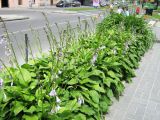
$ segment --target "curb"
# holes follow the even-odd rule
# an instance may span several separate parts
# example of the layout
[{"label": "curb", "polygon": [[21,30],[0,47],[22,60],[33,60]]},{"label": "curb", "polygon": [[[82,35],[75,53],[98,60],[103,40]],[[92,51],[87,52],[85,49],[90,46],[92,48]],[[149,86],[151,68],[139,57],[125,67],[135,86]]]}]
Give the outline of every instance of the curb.
[{"label": "curb", "polygon": [[5,21],[9,21],[22,20],[29,19],[29,17],[25,17],[27,18],[21,18],[9,19],[2,19]]},{"label": "curb", "polygon": [[148,22],[149,27],[151,27],[155,26],[155,25],[157,22],[153,20],[152,20]]},{"label": "curb", "polygon": [[22,20],[29,19],[29,17],[19,16],[15,16],[17,15],[13,16],[15,15],[1,15],[0,17],[1,17],[3,21],[9,21]]},{"label": "curb", "polygon": [[57,11],[53,11],[52,13],[62,13],[75,14],[79,12],[75,11],[68,11],[61,10]]},{"label": "curb", "polygon": [[155,23],[155,27],[156,27],[160,28],[160,21],[158,21]]}]

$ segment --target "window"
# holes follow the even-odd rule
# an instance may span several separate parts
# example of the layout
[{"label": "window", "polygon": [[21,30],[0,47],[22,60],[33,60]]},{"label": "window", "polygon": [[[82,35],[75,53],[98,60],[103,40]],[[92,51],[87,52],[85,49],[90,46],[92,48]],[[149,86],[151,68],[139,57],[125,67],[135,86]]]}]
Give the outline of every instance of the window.
[{"label": "window", "polygon": [[18,0],[18,5],[22,5],[22,0]]},{"label": "window", "polygon": [[35,4],[35,0],[32,0],[32,3]]}]

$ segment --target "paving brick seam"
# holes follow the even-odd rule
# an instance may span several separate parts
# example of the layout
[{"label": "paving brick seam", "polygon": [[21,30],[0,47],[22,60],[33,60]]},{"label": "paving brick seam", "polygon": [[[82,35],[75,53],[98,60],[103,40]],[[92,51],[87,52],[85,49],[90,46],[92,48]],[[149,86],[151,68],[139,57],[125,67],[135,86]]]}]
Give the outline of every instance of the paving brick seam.
[{"label": "paving brick seam", "polygon": [[[147,67],[145,67],[145,71],[144,72],[140,78],[139,81],[140,81],[136,87],[136,88],[133,95],[132,96],[131,100],[128,106],[126,112],[125,110],[125,114],[124,114],[122,119],[124,119],[126,116],[128,110],[131,105],[131,104],[136,93],[138,89],[138,88],[141,84],[142,79],[146,72],[147,72],[147,68],[148,69],[150,64],[147,64]],[[153,59],[153,54],[152,57]],[[150,60],[151,60],[151,59],[150,58]]]},{"label": "paving brick seam", "polygon": [[[148,107],[151,96],[153,89],[155,85],[156,79],[157,81],[157,74],[159,74],[160,68],[160,64],[156,65],[158,66],[155,73],[156,75],[153,77],[155,77],[150,91],[148,100],[147,101],[147,105],[144,113],[143,120],[144,120],[145,114]],[[157,58],[158,60],[158,57]]]}]

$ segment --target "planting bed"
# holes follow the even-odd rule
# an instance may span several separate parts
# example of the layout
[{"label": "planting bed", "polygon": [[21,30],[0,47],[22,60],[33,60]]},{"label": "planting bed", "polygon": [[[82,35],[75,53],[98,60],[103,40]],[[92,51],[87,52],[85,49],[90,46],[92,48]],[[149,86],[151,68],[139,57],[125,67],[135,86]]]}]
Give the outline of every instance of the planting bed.
[{"label": "planting bed", "polygon": [[49,120],[100,120],[104,119],[104,114],[106,114],[111,104],[114,97],[117,99],[123,94],[124,86],[124,82],[131,83],[131,78],[135,76],[134,69],[138,68],[140,59],[145,53],[154,43],[154,38],[152,32],[143,19],[132,16],[127,17],[117,14],[112,14],[104,19],[102,22],[97,25],[96,33],[92,36],[80,38],[78,42],[74,42],[68,45],[63,49],[57,48],[56,53],[51,50],[50,55],[45,55],[41,58],[30,60],[28,64],[24,64],[16,67],[6,67],[0,72],[0,119],[5,120],[9,119],[16,120],[42,120],[40,119]]}]

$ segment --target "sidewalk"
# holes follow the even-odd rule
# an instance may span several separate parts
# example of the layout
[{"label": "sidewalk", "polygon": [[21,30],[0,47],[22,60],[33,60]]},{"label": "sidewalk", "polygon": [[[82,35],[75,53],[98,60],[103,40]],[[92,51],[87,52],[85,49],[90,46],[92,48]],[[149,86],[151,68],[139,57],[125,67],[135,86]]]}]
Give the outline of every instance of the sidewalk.
[{"label": "sidewalk", "polygon": [[[119,101],[115,101],[111,107],[110,108],[109,114],[106,115],[106,120],[160,120],[160,43],[156,42],[153,47],[153,48],[148,51],[142,59],[140,63],[139,69],[136,70],[136,76],[131,84],[127,84],[125,89],[124,94],[120,99]],[[160,31],[159,22],[153,29],[156,34],[159,39],[160,37]]]},{"label": "sidewalk", "polygon": [[158,22],[158,24],[157,22],[155,26],[157,27],[153,27],[153,31],[158,34],[156,34],[157,40],[159,43],[160,41],[160,22]]}]

